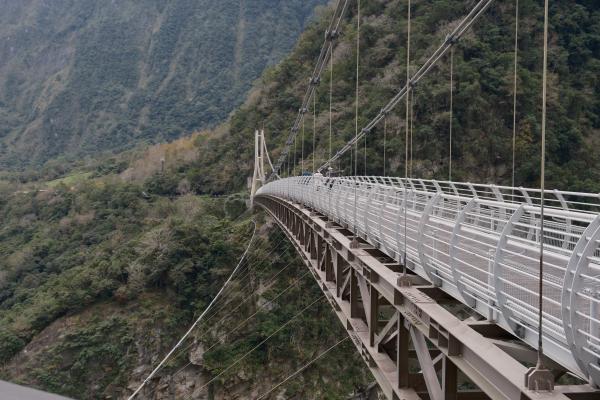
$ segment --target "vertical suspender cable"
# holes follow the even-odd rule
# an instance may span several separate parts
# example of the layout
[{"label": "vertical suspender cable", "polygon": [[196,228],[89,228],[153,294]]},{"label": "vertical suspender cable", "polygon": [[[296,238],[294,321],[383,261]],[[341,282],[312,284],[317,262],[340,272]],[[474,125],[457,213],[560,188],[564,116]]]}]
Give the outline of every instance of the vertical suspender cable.
[{"label": "vertical suspender cable", "polygon": [[312,148],[313,146],[312,153],[312,169],[313,173],[315,172],[316,162],[316,108],[316,102],[317,90],[315,85],[315,87],[313,97],[313,133]]},{"label": "vertical suspender cable", "polygon": [[[420,68],[413,75],[410,83],[413,87],[422,79],[426,76],[451,47],[453,42],[459,39],[489,7],[493,2],[493,0],[479,0],[469,13],[446,38],[442,44]],[[355,142],[371,131],[384,117],[385,112],[391,110],[401,102],[410,91],[406,85],[383,107],[381,112],[376,115],[359,133],[359,137],[354,137],[329,160],[320,167],[321,170],[328,167],[333,163],[338,160],[347,152],[354,148]]]},{"label": "vertical suspender cable", "polygon": [[329,95],[329,156],[327,157],[331,158],[332,154],[332,104],[333,82],[333,37],[330,43],[330,85],[329,90],[330,88]]},{"label": "vertical suspender cable", "polygon": [[354,166],[353,161],[353,156],[354,150],[355,149],[351,148],[349,154],[350,152],[350,164],[348,176],[350,176],[352,175]]},{"label": "vertical suspender cable", "polygon": [[452,181],[452,147],[453,135],[452,137],[453,131],[453,80],[454,58],[454,46],[450,50],[450,103],[449,126],[449,181]]},{"label": "vertical suspender cable", "polygon": [[292,172],[295,173],[296,166],[297,150],[297,143],[296,136],[294,136],[294,149],[293,164],[293,168]]},{"label": "vertical suspender cable", "polygon": [[386,148],[387,128],[387,114],[384,118],[383,140],[383,175],[385,178],[386,174]]},{"label": "vertical suspender cable", "polygon": [[540,200],[541,204],[540,213],[540,256],[539,279],[538,330],[538,358],[537,363],[539,368],[543,366],[543,342],[542,338],[543,330],[542,324],[543,318],[543,293],[544,239],[544,226],[545,174],[545,150],[546,128],[547,92],[547,68],[548,46],[548,18],[549,0],[545,0],[544,9],[544,26],[543,65],[542,88],[542,118],[541,141],[540,180],[540,187],[541,191]]},{"label": "vertical suspender cable", "polygon": [[414,122],[413,113],[414,115],[414,110],[415,98],[416,88],[413,88],[410,93],[410,154],[409,173],[409,177],[413,177],[413,140]]},{"label": "vertical suspender cable", "polygon": [[[357,27],[356,50],[356,80],[355,103],[355,138],[358,138],[358,122],[359,100],[359,70],[360,48],[360,0],[357,0]],[[356,242],[358,233],[357,218],[357,181],[354,184],[354,239]],[[355,142],[355,156],[354,175],[357,176],[358,158],[358,139]]]},{"label": "vertical suspender cable", "polygon": [[[274,170],[278,171],[282,164],[284,159],[288,156],[292,138],[298,135],[300,127],[301,120],[303,116],[303,110],[307,108],[313,92],[313,84],[319,81],[323,69],[327,62],[327,58],[329,45],[329,38],[326,37],[320,51],[317,63],[314,67],[309,84],[302,101],[302,106],[299,108],[285,146],[274,166]],[[334,8],[333,15],[328,27],[328,31],[337,34],[339,27],[343,20],[346,12],[347,6],[350,0],[338,0]],[[269,181],[276,177],[277,173],[276,171],[269,176]]]},{"label": "vertical suspender cable", "polygon": [[367,176],[367,135],[365,135],[364,140],[364,176]]},{"label": "vertical suspender cable", "polygon": [[409,152],[409,136],[410,130],[409,121],[411,84],[410,77],[410,40],[411,18],[411,0],[408,0],[407,17],[407,26],[406,71],[407,89],[405,123],[406,127],[405,132],[405,184],[403,189],[404,195],[404,250],[403,271],[403,275],[407,275],[407,198],[408,196],[406,183],[408,178],[408,166],[409,160],[408,156]]},{"label": "vertical suspender cable", "polygon": [[303,109],[302,124],[302,128],[301,147],[301,168],[300,175],[304,175],[304,152],[305,132],[305,113]]},{"label": "vertical suspender cable", "polygon": [[[356,74],[355,97],[355,137],[358,137],[358,123],[359,101],[359,70],[360,48],[360,0],[357,0],[357,27],[356,50]],[[358,146],[358,140],[355,143],[355,175],[357,175]]]},{"label": "vertical suspender cable", "polygon": [[511,185],[513,189],[513,202],[514,200],[515,174],[516,152],[516,129],[517,131],[516,123],[517,101],[517,90],[518,68],[518,44],[519,22],[519,0],[516,0],[515,7],[515,26],[514,49],[514,66],[513,89],[513,124],[512,147],[512,174]]},{"label": "vertical suspender cable", "polygon": [[288,177],[292,176],[290,175],[291,167],[291,161],[288,156],[287,160],[286,158],[287,166],[287,177]]},{"label": "vertical suspender cable", "polygon": [[406,59],[406,77],[408,93],[406,97],[406,107],[405,122],[406,126],[405,133],[405,178],[408,178],[408,164],[409,142],[409,135],[410,131],[409,120],[410,94],[411,90],[410,73],[410,40],[411,18],[411,0],[408,0],[407,32],[407,45],[406,50],[407,54]]}]

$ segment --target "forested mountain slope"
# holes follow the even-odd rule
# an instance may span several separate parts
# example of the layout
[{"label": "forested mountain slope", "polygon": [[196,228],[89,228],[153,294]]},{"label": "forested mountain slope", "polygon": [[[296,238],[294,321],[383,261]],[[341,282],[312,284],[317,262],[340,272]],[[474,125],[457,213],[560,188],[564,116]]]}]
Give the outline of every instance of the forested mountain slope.
[{"label": "forested mountain slope", "polygon": [[122,1],[70,0],[0,0],[0,169],[19,169],[25,166],[36,166],[50,159],[61,157],[71,160],[109,150],[121,150],[136,144],[169,140],[222,121],[242,102],[252,83],[266,67],[279,61],[291,48],[318,4],[324,4],[325,0],[222,0]]},{"label": "forested mountain slope", "polygon": [[[127,153],[75,168],[69,176],[50,182],[0,182],[0,345],[1,377],[84,398],[123,398],[147,374],[218,289],[249,237],[250,217],[236,218],[243,208],[243,197],[213,199],[197,195],[244,192],[253,164],[254,129],[264,126],[273,159],[279,154],[294,119],[320,47],[328,17],[327,12],[306,30],[290,55],[264,73],[244,103],[222,126],[177,141],[152,147],[144,153]],[[600,192],[600,4],[592,0],[552,1],[551,18],[548,152],[548,187]],[[512,87],[514,3],[496,2],[455,48],[453,179],[477,182],[511,183]],[[308,303],[320,293],[308,275],[295,283],[306,271],[289,245],[256,214],[262,237],[251,282],[256,289],[247,304],[217,328],[204,327],[187,350],[167,367],[147,391],[148,399],[183,398],[205,392],[204,384]],[[217,381],[213,387],[216,398],[255,397],[323,350],[341,331],[327,304],[318,303],[294,326]],[[366,123],[405,83],[406,1],[362,0],[359,127]],[[541,1],[520,0],[521,23],[519,35],[516,185],[536,185],[538,180],[541,91]],[[417,86],[414,105],[413,177],[445,179],[448,175],[449,70],[447,57]],[[366,384],[370,379],[350,342],[283,387],[282,398],[339,399],[351,392],[353,383]],[[354,135],[356,8],[352,1],[334,54],[332,119],[334,151]],[[422,63],[469,8],[473,1],[413,0],[412,70]],[[298,141],[290,163],[295,174],[301,173],[300,158],[303,146],[308,171],[314,156],[317,166],[329,156],[329,73],[326,69],[318,91],[314,152],[312,110],[307,113],[303,141]],[[387,117],[387,174],[404,176],[404,105]],[[379,127],[368,136],[366,174],[383,174],[383,131]],[[292,289],[272,310],[262,310],[251,324],[232,335],[231,328],[290,285]],[[155,115],[166,124],[188,120],[167,107]],[[262,293],[266,281],[289,263],[274,287]],[[121,104],[104,99],[90,108],[98,112]],[[351,161],[346,156],[336,168],[349,174]],[[360,143],[358,171],[365,172],[363,147]],[[109,74],[103,77],[87,76],[111,83]],[[263,260],[274,249],[277,255]]]},{"label": "forested mountain slope", "polygon": [[[41,191],[15,192],[9,188],[0,191],[0,378],[80,399],[126,399],[210,302],[235,266],[253,234],[253,218],[259,227],[246,261],[222,298],[207,317],[138,398],[147,399],[206,399],[209,392],[217,399],[258,397],[310,359],[338,341],[343,332],[332,309],[282,233],[266,225],[263,218],[246,213],[243,199],[237,196],[213,199],[180,192],[177,196],[157,194],[158,188],[172,184],[168,177],[157,175],[143,182],[124,183],[106,176],[71,186],[61,185]],[[273,394],[306,399],[339,399],[351,394],[355,388],[369,383],[369,375],[349,340],[316,368],[309,369]],[[226,372],[215,378],[249,349],[271,336],[260,349]],[[279,332],[274,331],[305,307],[305,312]]]},{"label": "forested mountain slope", "polygon": [[[512,169],[514,2],[495,2],[457,45],[454,54],[453,180],[511,184]],[[551,2],[548,110],[548,187],[575,190],[600,191],[600,52],[600,3],[587,0],[560,0]],[[294,120],[320,48],[328,19],[324,17],[304,34],[292,54],[265,74],[245,105],[234,113],[223,134],[201,136],[196,142],[201,156],[184,171],[197,191],[224,192],[244,186],[253,164],[253,130],[264,125],[272,158],[276,158]],[[360,42],[359,97],[359,129],[378,113],[381,108],[406,83],[406,1],[363,1]],[[542,43],[543,10],[539,1],[521,0],[520,7],[515,185],[537,185],[539,177]],[[450,62],[447,55],[416,87],[413,108],[413,177],[444,179],[448,178]],[[356,8],[352,2],[334,52],[332,121],[334,152],[354,135]],[[413,73],[433,52],[473,5],[472,1],[414,0],[410,67]],[[304,149],[307,170],[311,168],[313,156],[317,166],[329,157],[329,72],[327,67],[318,88],[316,128],[316,152],[313,152],[313,109],[309,109],[305,120]],[[387,118],[386,173],[404,176],[405,122],[403,102]],[[367,136],[368,165],[364,165],[364,141],[359,145],[358,172],[370,174],[383,174],[383,123]],[[302,152],[302,137],[301,133],[289,163],[300,174],[299,162]],[[335,168],[344,173],[351,173],[348,153]]]}]

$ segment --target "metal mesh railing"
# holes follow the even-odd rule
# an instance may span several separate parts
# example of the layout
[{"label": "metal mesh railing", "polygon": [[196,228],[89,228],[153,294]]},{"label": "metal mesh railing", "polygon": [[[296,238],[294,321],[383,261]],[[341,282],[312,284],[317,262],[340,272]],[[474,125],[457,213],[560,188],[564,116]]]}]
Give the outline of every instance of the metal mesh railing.
[{"label": "metal mesh railing", "polygon": [[[270,195],[300,203],[343,225],[397,260],[405,259],[414,271],[488,317],[494,319],[533,346],[537,346],[537,317],[540,234],[540,190],[468,183],[385,177],[353,177],[331,178],[319,176],[303,176],[270,182],[257,192],[257,196]],[[559,191],[546,191],[546,214],[544,222],[543,337],[546,353],[564,366],[596,383],[600,383],[600,216],[600,197],[596,194]]]}]

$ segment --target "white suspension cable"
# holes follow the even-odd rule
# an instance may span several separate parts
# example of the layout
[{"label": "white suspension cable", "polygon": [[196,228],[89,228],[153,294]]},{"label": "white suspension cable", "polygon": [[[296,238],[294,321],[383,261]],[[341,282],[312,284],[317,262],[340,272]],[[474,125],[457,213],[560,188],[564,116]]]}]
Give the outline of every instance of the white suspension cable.
[{"label": "white suspension cable", "polygon": [[410,90],[410,154],[409,173],[409,177],[413,178],[413,139],[414,117],[413,119],[414,109],[415,99],[416,87]]},{"label": "white suspension cable", "polygon": [[[232,304],[237,298],[244,297],[241,301],[237,303],[236,307],[228,313],[232,313],[236,311],[242,305],[250,299],[252,294],[255,290],[250,291],[250,293],[246,293],[245,289],[251,285],[251,282],[248,282],[247,285],[236,294],[227,304],[222,307],[211,316],[211,318],[218,314],[230,304]],[[275,279],[284,271],[293,264],[293,261],[287,264],[282,268],[273,276],[269,279],[265,285],[266,289],[270,288],[270,284],[274,284]],[[225,315],[222,319],[218,321],[213,325],[218,325],[225,317]],[[205,321],[208,322],[209,318]]]},{"label": "white suspension cable", "polygon": [[[358,123],[359,101],[359,72],[360,50],[360,11],[361,1],[357,0],[357,27],[356,50],[356,73],[355,106],[355,156],[354,175],[357,176],[358,160]],[[357,188],[355,184],[354,191],[354,234],[353,243],[357,242],[358,231],[357,224],[357,201],[358,197]]]},{"label": "white suspension cable", "polygon": [[[231,334],[235,332],[248,321],[259,313],[261,309],[264,309],[267,305],[272,303],[279,298],[293,287],[299,283],[301,279],[305,277],[310,271],[306,271],[303,275],[296,279],[286,288],[277,294],[274,298],[259,306],[256,312],[239,324],[232,330],[228,331],[228,334]],[[173,358],[174,359],[178,358],[194,345],[193,342],[181,349]],[[240,307],[251,299],[251,296],[247,296],[242,302],[240,302],[236,308],[229,313],[235,312]],[[214,326],[212,327],[220,325],[224,321],[226,317],[225,316],[212,325]],[[220,343],[217,342],[204,351],[205,354]],[[186,367],[192,363],[188,363],[185,367],[182,368],[172,375],[174,377]],[[208,329],[200,333],[200,338],[208,332]],[[267,289],[270,289],[270,285],[269,287],[267,283]],[[277,275],[282,272],[281,270]]]},{"label": "white suspension cable", "polygon": [[387,115],[384,119],[383,139],[383,176],[386,176],[386,149],[387,129]]},{"label": "white suspension cable", "polygon": [[302,126],[301,145],[301,175],[303,175],[305,170],[304,165],[304,153],[305,133],[305,118],[303,113],[302,122]]},{"label": "white suspension cable", "polygon": [[330,42],[330,70],[329,105],[329,151],[328,158],[331,158],[332,154],[332,112],[333,90],[333,37]]},{"label": "white suspension cable", "polygon": [[[281,291],[272,299],[259,306],[257,310],[252,314],[233,328],[233,329],[227,332],[229,335],[235,332],[240,328],[245,325],[248,321],[258,314],[261,310],[265,308],[266,306],[271,304],[295,286],[311,271],[309,270],[296,279],[289,285]],[[204,351],[207,352],[213,348],[219,343],[217,342]],[[249,297],[243,301],[245,302],[250,298]],[[221,322],[220,320],[217,324]]]},{"label": "white suspension cable", "polygon": [[354,149],[350,148],[350,160],[349,173],[346,175],[352,175],[353,173],[353,150]]},{"label": "white suspension cable", "polygon": [[406,84],[381,110],[378,115],[374,118],[361,130],[357,136],[352,139],[332,157],[317,170],[319,171],[324,170],[337,160],[354,146],[356,141],[360,140],[362,137],[372,131],[375,126],[383,119],[385,114],[393,109],[422,78],[426,75],[460,38],[489,7],[494,0],[480,0],[471,10],[468,14],[451,33],[447,36],[442,44],[419,69]]},{"label": "white suspension cable", "polygon": [[543,366],[543,295],[544,248],[545,202],[545,157],[546,151],[545,147],[546,131],[547,95],[547,71],[548,49],[548,28],[549,0],[545,0],[544,5],[544,26],[543,63],[542,88],[542,117],[541,140],[540,181],[540,250],[539,273],[539,291],[538,295],[539,299],[538,308],[538,358],[537,362],[539,367]]},{"label": "white suspension cable", "polygon": [[449,125],[449,176],[448,180],[452,182],[452,152],[453,136],[452,138],[453,132],[453,87],[454,83],[453,81],[454,59],[454,48],[451,48],[450,53],[450,102]]},{"label": "white suspension cable", "polygon": [[268,162],[268,164],[271,168],[272,174],[278,178],[279,179],[278,171],[275,171],[275,169],[271,161],[268,150],[266,146],[266,141],[264,135],[264,126],[261,132],[262,136],[262,144],[264,153]]},{"label": "white suspension cable", "polygon": [[294,321],[298,317],[303,314],[306,310],[319,301],[323,299],[322,295],[305,307],[286,322],[279,327],[274,331],[266,338],[243,355],[206,383],[201,387],[197,390],[201,390],[205,388],[217,379],[236,365],[244,359],[250,354],[265,343],[271,338],[282,330]]},{"label": "white suspension cable", "polygon": [[162,367],[170,357],[191,333],[197,325],[201,322],[203,318],[233,278],[241,265],[253,242],[256,232],[256,222],[252,220],[253,226],[253,232],[250,240],[238,263],[228,278],[219,291],[204,311],[177,343],[162,360],[157,366],[140,385],[128,399],[131,400],[138,394],[147,383]]},{"label": "white suspension cable", "polygon": [[[405,179],[408,179],[409,175],[409,160],[408,156],[409,152],[410,115],[410,85],[408,88],[408,96],[406,96],[405,131]],[[405,277],[407,273],[407,195],[408,197],[407,191],[406,188],[403,192],[404,222],[404,251],[402,265],[402,273]],[[406,78],[407,82],[410,82],[410,42],[411,18],[411,0],[408,0],[407,13],[407,36],[406,59]],[[411,140],[411,155],[412,153],[412,138]]]},{"label": "white suspension cable", "polygon": [[[245,291],[251,286],[252,282],[246,282],[231,298],[224,303],[219,305],[219,307],[210,314],[203,322],[203,324],[207,324],[210,320],[231,304],[237,299],[245,295]],[[238,278],[239,282],[243,282],[245,278],[249,275],[250,271],[249,269],[246,273]],[[266,265],[264,268],[255,272],[260,272],[266,268]],[[289,266],[292,263],[288,263]],[[224,296],[221,297],[224,298]]]},{"label": "white suspension cable", "polygon": [[[232,285],[230,284],[225,289],[211,307],[211,312],[207,314],[201,322],[201,324],[206,324],[217,314],[231,303],[239,294],[238,292],[231,300],[227,300],[227,296],[232,289]],[[253,263],[259,258],[264,257],[254,254],[246,255],[246,256],[241,266],[236,273],[237,274],[236,279],[242,281],[244,277],[248,275],[250,269],[254,266]],[[286,239],[282,238],[274,245],[275,247],[264,256],[265,258],[270,256],[275,250],[277,250]],[[246,285],[238,290],[244,291],[248,285]],[[176,358],[180,355],[178,354],[172,357],[172,359]],[[246,270],[244,274],[240,275],[244,270]],[[282,256],[287,253],[283,253],[279,255]]]},{"label": "white suspension cable", "polygon": [[[518,36],[519,32],[519,0],[515,0],[515,27],[514,50],[514,66],[513,89],[513,125],[512,148],[512,173],[511,186],[514,188],[515,186],[515,174],[516,152],[516,142],[517,120],[516,116],[517,110],[517,90],[518,68],[518,46],[519,40]],[[513,197],[514,195],[514,189],[513,190]]]},{"label": "white suspension cable", "polygon": [[364,142],[364,176],[367,176],[367,138],[365,135]]},{"label": "white suspension cable", "polygon": [[[238,271],[238,275],[237,279],[241,281],[250,273],[252,267],[256,265],[256,261],[260,261],[262,259],[267,259],[276,251],[287,241],[285,237],[282,237],[276,242],[268,253],[264,255],[260,254],[251,254],[245,258],[243,265]],[[225,295],[231,290],[231,286],[228,286],[223,292],[218,300],[212,305],[213,309],[219,304],[219,308],[210,315],[204,319],[203,323],[207,322],[213,317],[215,313],[219,312],[222,308],[221,302],[226,301]],[[279,254],[280,257],[286,255],[289,249],[286,249],[283,253]],[[239,275],[243,271],[244,271],[243,275]],[[263,269],[267,267],[265,266]]]},{"label": "white suspension cable", "polygon": [[269,181],[273,179],[288,155],[293,140],[298,134],[300,127],[300,123],[303,117],[303,110],[307,109],[314,92],[315,87],[319,83],[321,74],[327,62],[328,57],[331,57],[333,51],[329,51],[331,39],[337,37],[339,33],[341,23],[348,5],[349,0],[338,0],[334,9],[333,14],[325,34],[325,38],[318,57],[317,61],[310,79],[309,84],[303,99],[302,104],[297,115],[287,140],[278,160],[275,165],[275,173],[271,174],[268,179]]},{"label": "white suspension cable", "polygon": [[317,97],[316,88],[315,89],[315,93],[313,96],[313,134],[312,147],[313,145],[312,154],[312,170],[311,170],[314,174],[316,166],[316,95]]},{"label": "white suspension cable", "polygon": [[260,400],[264,398],[271,393],[276,389],[305,370],[306,369],[323,357],[339,345],[350,338],[347,336],[336,343],[323,352],[300,368],[295,372],[287,377],[282,381],[260,396],[255,400]]}]

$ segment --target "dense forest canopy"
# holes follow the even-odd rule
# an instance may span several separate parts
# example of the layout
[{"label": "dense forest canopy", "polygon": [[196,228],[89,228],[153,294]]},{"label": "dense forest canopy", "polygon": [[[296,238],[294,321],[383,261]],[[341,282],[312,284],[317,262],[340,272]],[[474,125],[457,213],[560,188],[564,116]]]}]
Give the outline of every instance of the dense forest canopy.
[{"label": "dense forest canopy", "polygon": [[[513,89],[515,2],[495,2],[456,45],[454,52],[453,157],[453,180],[510,184],[512,175]],[[547,154],[549,187],[596,192],[600,190],[600,154],[597,150],[600,137],[600,6],[596,1],[553,1],[550,10],[550,33]],[[226,191],[243,185],[252,165],[252,136],[254,128],[264,125],[272,156],[276,157],[287,138],[320,48],[328,19],[324,18],[309,28],[291,55],[264,75],[252,100],[232,115],[228,136],[199,141],[200,159],[187,172],[200,191]],[[359,130],[406,84],[406,1],[363,1],[360,41],[359,94]],[[538,185],[539,175],[543,9],[541,1],[521,0],[519,8],[517,120],[515,185]],[[413,177],[444,179],[448,178],[450,63],[446,55],[416,87],[413,105]],[[334,53],[332,120],[334,153],[354,135],[356,8],[352,2]],[[412,74],[429,57],[473,5],[471,1],[415,0],[412,8],[411,70]],[[317,89],[316,145],[313,153],[313,107],[306,114],[304,141],[300,133],[289,161],[296,174],[301,173],[299,165],[303,146],[307,166],[311,166],[313,156],[318,166],[329,157],[329,72],[327,68]],[[387,118],[386,171],[390,175],[404,176],[405,103],[401,103]],[[359,144],[358,173],[383,174],[383,123],[368,135],[366,169],[364,163],[364,141]],[[350,174],[350,153],[335,168]]]},{"label": "dense forest canopy", "polygon": [[[154,194],[170,180],[156,176],[143,183],[126,183],[101,180],[78,184],[75,190],[63,185],[47,191],[24,193],[0,193],[0,332],[0,378],[38,387],[80,399],[127,398],[129,386],[138,384],[155,365],[158,356],[166,353],[219,290],[250,240],[253,228],[242,197],[212,198],[183,194],[175,197]],[[179,352],[143,394],[143,398],[163,398],[159,388],[166,384],[172,391],[177,384],[172,377],[184,368],[183,399],[199,388],[206,377],[214,376],[322,294],[297,257],[294,248],[279,231],[261,229],[239,274],[245,278],[233,282],[225,297],[186,343],[185,351]],[[327,302],[321,301],[309,309],[296,322],[272,337],[261,349],[231,371],[219,377],[214,386],[228,399],[256,390],[265,391],[342,334],[343,330]],[[369,383],[367,372],[352,344],[348,343],[336,355],[307,373],[305,384],[290,386],[287,392],[305,398],[340,398],[352,392],[354,385]],[[239,328],[239,323],[254,313],[255,317]],[[320,376],[330,376],[330,382],[321,381]],[[189,381],[199,382],[196,387],[188,385]],[[259,228],[265,222],[256,218]],[[270,300],[269,307],[258,308]]]}]

